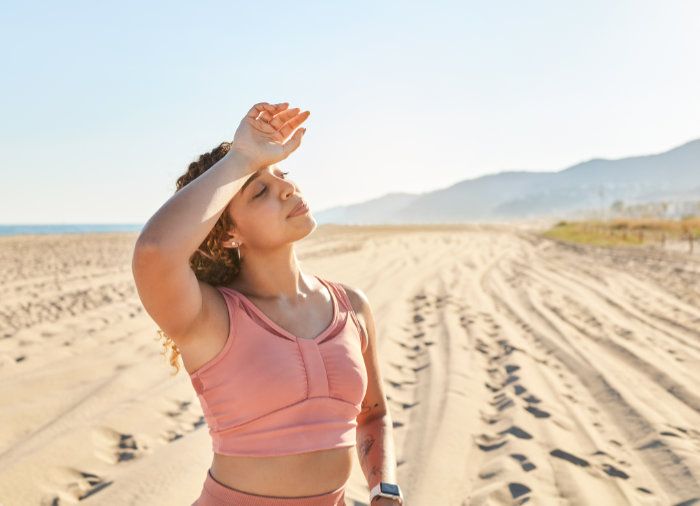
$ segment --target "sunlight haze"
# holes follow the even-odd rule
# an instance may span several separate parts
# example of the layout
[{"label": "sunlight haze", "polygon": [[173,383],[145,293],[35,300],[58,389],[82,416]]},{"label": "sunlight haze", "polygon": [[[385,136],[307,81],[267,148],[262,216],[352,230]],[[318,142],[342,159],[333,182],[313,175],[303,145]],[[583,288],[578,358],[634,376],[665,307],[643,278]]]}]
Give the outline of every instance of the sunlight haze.
[{"label": "sunlight haze", "polygon": [[592,1],[579,4],[556,2],[380,2],[228,2],[185,3],[77,2],[37,5],[15,2],[5,6],[0,28],[5,72],[0,87],[2,97],[0,223],[144,223],[173,192],[176,179],[199,154],[232,137],[241,118],[256,101],[285,102],[311,112],[302,146],[283,163],[314,211],[359,202],[393,192],[419,193],[441,188],[472,177],[505,170],[555,171],[591,158],[615,158],[660,152],[700,137],[699,2]]}]

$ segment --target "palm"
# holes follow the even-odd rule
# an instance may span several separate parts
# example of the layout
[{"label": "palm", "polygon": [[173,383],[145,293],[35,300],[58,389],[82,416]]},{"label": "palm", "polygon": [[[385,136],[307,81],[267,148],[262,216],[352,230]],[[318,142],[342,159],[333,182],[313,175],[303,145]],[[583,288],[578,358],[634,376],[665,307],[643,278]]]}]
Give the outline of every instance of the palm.
[{"label": "palm", "polygon": [[300,129],[295,132],[291,139],[287,140],[290,135],[309,115],[309,110],[301,113],[299,108],[288,109],[288,104],[284,103],[272,105],[264,102],[254,105],[243,119],[235,133],[231,148],[245,155],[257,166],[262,166],[274,163],[286,158],[299,146],[304,130]]}]

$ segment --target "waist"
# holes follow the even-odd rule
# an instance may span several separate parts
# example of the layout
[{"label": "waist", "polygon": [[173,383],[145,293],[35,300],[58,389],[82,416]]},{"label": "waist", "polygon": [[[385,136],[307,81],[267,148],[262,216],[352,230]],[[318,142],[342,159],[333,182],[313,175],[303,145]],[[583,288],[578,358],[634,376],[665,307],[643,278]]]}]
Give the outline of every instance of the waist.
[{"label": "waist", "polygon": [[255,457],[215,454],[211,467],[211,473],[215,479],[224,485],[247,493],[274,496],[302,496],[322,494],[337,489],[347,482],[351,474],[355,447],[343,447],[297,454],[265,457]]}]

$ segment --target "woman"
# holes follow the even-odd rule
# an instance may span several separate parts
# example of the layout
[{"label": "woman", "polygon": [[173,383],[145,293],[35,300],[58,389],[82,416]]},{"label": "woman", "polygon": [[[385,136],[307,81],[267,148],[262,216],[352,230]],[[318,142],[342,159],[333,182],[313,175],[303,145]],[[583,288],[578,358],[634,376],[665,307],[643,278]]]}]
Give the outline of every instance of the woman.
[{"label": "woman", "polygon": [[299,127],[311,113],[283,104],[262,103],[255,104],[239,124],[233,139],[200,156],[178,180],[176,193],[148,220],[137,241],[133,259],[134,276],[141,301],[172,349],[171,363],[179,370],[177,359],[180,355],[203,409],[215,452],[196,505],[342,505],[355,447],[371,492],[371,506],[395,506],[404,502],[397,492],[391,416],[386,403],[378,362],[374,321],[368,301],[363,291],[301,272],[293,243],[309,235],[317,226],[296,186],[276,164],[297,149],[306,130]]}]

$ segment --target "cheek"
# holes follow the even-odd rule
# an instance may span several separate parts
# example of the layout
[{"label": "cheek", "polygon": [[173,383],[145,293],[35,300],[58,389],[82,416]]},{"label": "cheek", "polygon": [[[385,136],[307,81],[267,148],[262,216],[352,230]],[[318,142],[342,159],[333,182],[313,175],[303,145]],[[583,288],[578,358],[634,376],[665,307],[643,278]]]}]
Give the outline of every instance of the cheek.
[{"label": "cheek", "polygon": [[260,202],[243,210],[239,217],[239,221],[241,225],[241,230],[245,230],[244,235],[251,236],[256,236],[260,238],[269,237],[274,237],[279,235],[279,230],[284,228],[286,224],[285,209],[281,203],[277,202],[272,199]]},{"label": "cheek", "polygon": [[276,199],[269,199],[260,206],[260,213],[265,216],[266,221],[270,222],[271,221],[283,221],[286,219],[285,212],[285,207],[283,203]]}]

